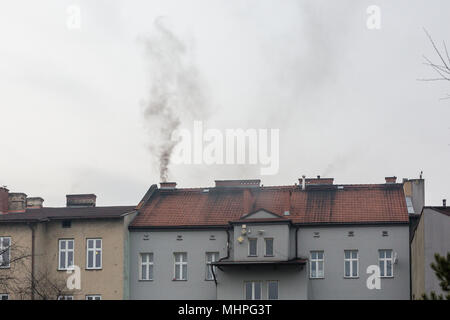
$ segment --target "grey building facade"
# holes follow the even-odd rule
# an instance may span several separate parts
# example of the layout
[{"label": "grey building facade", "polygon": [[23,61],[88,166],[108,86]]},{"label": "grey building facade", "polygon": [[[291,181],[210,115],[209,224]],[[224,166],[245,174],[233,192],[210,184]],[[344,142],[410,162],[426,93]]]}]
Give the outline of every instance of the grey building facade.
[{"label": "grey building facade", "polygon": [[[138,207],[139,213],[130,227],[130,299],[374,299],[410,299],[409,225],[408,214],[403,187],[390,178],[382,185],[333,185],[333,179],[316,179],[302,179],[298,185],[289,186],[261,187],[259,180],[243,180],[217,181],[214,188],[177,189],[174,184],[161,184],[161,188],[152,185]],[[375,271],[366,272],[370,265],[380,271],[379,288],[366,284]]]}]

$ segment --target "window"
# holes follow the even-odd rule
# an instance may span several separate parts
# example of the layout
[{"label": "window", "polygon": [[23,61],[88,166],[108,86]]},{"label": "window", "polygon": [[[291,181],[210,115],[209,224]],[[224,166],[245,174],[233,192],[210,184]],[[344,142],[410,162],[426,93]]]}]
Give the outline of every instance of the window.
[{"label": "window", "polygon": [[71,228],[71,220],[63,220],[62,223],[62,228]]},{"label": "window", "polygon": [[101,295],[86,295],[86,300],[101,300]]},{"label": "window", "polygon": [[359,275],[359,260],[358,251],[356,250],[345,250],[344,253],[344,277],[349,278],[357,278]]},{"label": "window", "polygon": [[313,278],[323,278],[324,276],[324,252],[322,251],[311,251],[310,254],[310,277]]},{"label": "window", "polygon": [[87,262],[86,269],[101,269],[102,267],[102,239],[87,239],[87,256],[86,260]]},{"label": "window", "polygon": [[0,294],[0,300],[9,300],[9,295],[7,294]]},{"label": "window", "polygon": [[265,256],[274,256],[274,252],[273,247],[274,239],[272,238],[265,238]]},{"label": "window", "polygon": [[174,253],[175,264],[174,267],[174,280],[187,280],[187,254],[186,252],[183,252],[179,253]]},{"label": "window", "polygon": [[212,268],[215,274],[216,269],[217,268],[213,266],[211,267],[211,263],[214,262],[218,261],[219,257],[219,253],[217,252],[207,252],[206,255],[206,280],[214,280],[214,277],[211,269]]},{"label": "window", "polygon": [[73,297],[74,296],[64,295],[60,295],[62,296],[58,296],[57,300],[74,300]]},{"label": "window", "polygon": [[248,241],[249,241],[248,256],[257,256],[257,239],[255,238],[249,238]]},{"label": "window", "polygon": [[268,281],[267,284],[268,296],[268,300],[278,300],[278,281]]},{"label": "window", "polygon": [[380,276],[383,277],[393,277],[393,265],[392,250],[388,249],[390,250],[379,250],[379,258]]},{"label": "window", "polygon": [[9,237],[0,237],[0,268],[9,268],[10,266],[10,254],[11,238]]},{"label": "window", "polygon": [[153,280],[153,267],[154,269],[153,260],[153,253],[141,253],[140,256],[140,280]]},{"label": "window", "polygon": [[62,240],[59,240],[59,270],[67,270],[73,267],[74,263],[74,240],[72,239],[66,239]]},{"label": "window", "polygon": [[261,300],[262,283],[259,281],[246,281],[248,282],[244,282],[245,298],[245,300]]}]

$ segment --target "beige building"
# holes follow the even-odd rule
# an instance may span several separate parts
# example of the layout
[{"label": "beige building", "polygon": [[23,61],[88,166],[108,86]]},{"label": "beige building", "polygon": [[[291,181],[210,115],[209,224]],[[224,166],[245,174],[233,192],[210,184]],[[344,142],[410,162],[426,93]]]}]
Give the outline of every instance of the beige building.
[{"label": "beige building", "polygon": [[96,196],[92,194],[82,195],[67,195],[67,207],[51,208],[43,207],[43,198],[28,198],[24,193],[10,193],[6,188],[0,188],[0,299],[127,299],[129,294],[128,283],[128,225],[136,213],[134,206],[96,207]]}]

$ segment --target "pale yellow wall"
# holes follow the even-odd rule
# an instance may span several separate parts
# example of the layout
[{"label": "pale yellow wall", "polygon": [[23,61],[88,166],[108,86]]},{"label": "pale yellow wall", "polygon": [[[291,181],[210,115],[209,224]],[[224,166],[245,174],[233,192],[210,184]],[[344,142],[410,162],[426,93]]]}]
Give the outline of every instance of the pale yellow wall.
[{"label": "pale yellow wall", "polygon": [[412,288],[412,292],[414,299],[420,299],[422,294],[425,292],[425,262],[424,239],[424,218],[423,213],[422,215],[416,229],[411,245],[411,270]]}]

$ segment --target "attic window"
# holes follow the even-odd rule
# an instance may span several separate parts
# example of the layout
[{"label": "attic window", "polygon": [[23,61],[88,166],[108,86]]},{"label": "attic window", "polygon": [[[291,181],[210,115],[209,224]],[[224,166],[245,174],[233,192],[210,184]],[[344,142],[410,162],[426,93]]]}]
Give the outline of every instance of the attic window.
[{"label": "attic window", "polygon": [[320,238],[320,232],[314,232],[313,235],[314,238]]},{"label": "attic window", "polygon": [[182,241],[183,239],[182,235],[177,235],[177,241]]},{"label": "attic window", "polygon": [[71,220],[63,220],[62,223],[62,228],[71,228]]},{"label": "attic window", "polygon": [[382,236],[384,237],[388,236],[388,231],[382,231]]},{"label": "attic window", "polygon": [[348,237],[353,237],[354,235],[354,231],[349,231],[348,233]]}]

